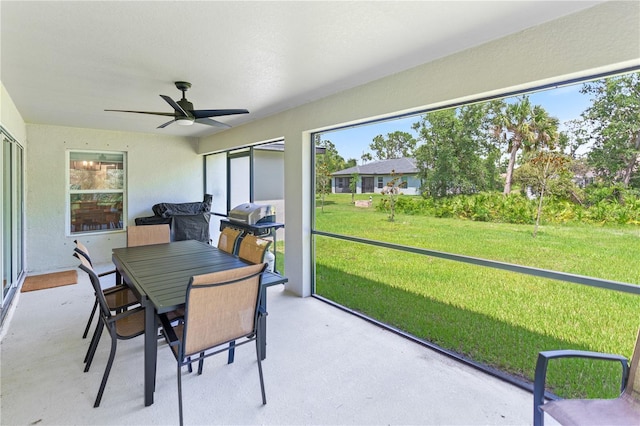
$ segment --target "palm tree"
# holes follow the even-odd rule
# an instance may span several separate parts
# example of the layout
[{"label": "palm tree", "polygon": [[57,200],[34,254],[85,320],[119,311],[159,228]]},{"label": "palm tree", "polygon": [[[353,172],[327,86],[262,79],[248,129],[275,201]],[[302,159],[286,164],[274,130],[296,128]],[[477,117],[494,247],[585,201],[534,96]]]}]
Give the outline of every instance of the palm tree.
[{"label": "palm tree", "polygon": [[495,131],[507,144],[507,151],[510,155],[506,173],[505,184],[503,194],[508,195],[511,191],[512,176],[518,152],[521,148],[525,153],[537,150],[542,147],[553,147],[554,143],[558,137],[558,119],[550,116],[544,108],[538,105],[532,106],[528,96],[524,96],[515,103],[504,105],[495,118]]}]

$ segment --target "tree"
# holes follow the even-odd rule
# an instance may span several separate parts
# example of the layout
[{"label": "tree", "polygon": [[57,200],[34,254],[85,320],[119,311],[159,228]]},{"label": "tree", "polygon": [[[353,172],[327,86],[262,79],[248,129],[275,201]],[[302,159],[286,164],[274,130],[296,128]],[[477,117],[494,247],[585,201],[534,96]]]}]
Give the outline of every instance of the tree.
[{"label": "tree", "polygon": [[387,201],[389,206],[390,212],[388,219],[392,223],[395,219],[395,206],[399,192],[399,184],[401,181],[401,175],[395,173],[395,170],[391,170],[391,175],[392,179],[387,182],[386,187],[382,190],[382,194],[386,194]]},{"label": "tree", "polygon": [[[374,151],[375,155],[379,160],[392,159],[406,157],[411,157],[416,147],[417,142],[410,133],[400,131],[396,131],[388,134],[386,140],[382,135],[378,135],[375,137],[370,145],[371,150]],[[363,153],[363,160],[366,158],[370,160],[371,156],[366,157]]]},{"label": "tree", "polygon": [[324,155],[316,160],[316,194],[320,193],[321,205],[321,211],[324,212],[324,206],[325,196],[329,191],[331,180],[331,173],[325,158],[324,159]]},{"label": "tree", "polygon": [[566,168],[571,161],[567,155],[557,152],[540,150],[529,157],[527,162],[525,163],[531,171],[529,185],[538,198],[538,204],[533,235],[534,239],[537,235],[542,211],[543,201],[552,180],[562,180],[561,174],[568,169]]},{"label": "tree", "polygon": [[599,176],[608,184],[621,183],[625,186],[640,187],[640,179],[633,180],[638,172],[640,157],[640,73],[632,73],[621,76],[613,77],[584,84],[581,93],[594,95],[592,104],[582,115],[585,126],[591,131],[586,135],[578,135],[584,143],[591,143],[592,147],[587,157],[589,164],[595,168]]},{"label": "tree", "polygon": [[538,105],[533,106],[530,102],[528,96],[524,96],[516,102],[509,104],[503,103],[503,107],[495,115],[495,132],[507,145],[507,153],[509,157],[506,173],[503,193],[507,195],[511,192],[512,178],[518,152],[522,150],[526,153],[537,150],[542,147],[553,147],[558,137],[558,130],[559,122],[557,118],[551,117],[543,107]]},{"label": "tree", "polygon": [[350,178],[349,185],[350,190],[352,195],[352,204],[355,204],[355,194],[357,190],[357,188],[358,182],[360,177],[358,173],[353,173]]},{"label": "tree", "polygon": [[[352,159],[346,162],[342,156],[340,156],[334,144],[329,140],[320,140],[320,135],[316,134],[315,147],[320,148],[322,153],[316,153],[315,159],[316,171],[320,163],[322,166],[329,175],[334,172],[340,170],[356,165],[356,161]],[[319,182],[316,178],[316,192],[321,193],[323,188],[318,187]],[[330,180],[323,183],[327,186],[323,190],[330,191]]]},{"label": "tree", "polygon": [[418,132],[421,144],[414,152],[422,184],[421,189],[423,195],[442,197],[452,194],[468,194],[492,188],[493,182],[497,180],[497,162],[499,158],[499,151],[491,141],[490,123],[488,119],[486,104],[475,104],[461,107],[431,112],[422,116],[420,121],[413,124],[413,129]]},{"label": "tree", "polygon": [[[315,141],[315,148],[323,148],[321,153],[316,153],[315,158],[315,170],[316,194],[320,194],[321,200],[321,209],[323,212],[325,195],[331,191],[331,174],[336,171],[346,168],[346,163],[343,158],[339,155],[333,143],[328,140],[320,140],[320,135],[317,133]],[[356,160],[349,160],[355,162]]]}]

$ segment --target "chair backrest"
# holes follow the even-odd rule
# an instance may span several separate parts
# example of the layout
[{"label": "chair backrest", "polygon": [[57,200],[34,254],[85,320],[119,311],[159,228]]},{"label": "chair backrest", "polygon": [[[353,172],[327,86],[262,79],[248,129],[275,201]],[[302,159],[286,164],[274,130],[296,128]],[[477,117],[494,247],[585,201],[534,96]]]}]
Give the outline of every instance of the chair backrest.
[{"label": "chair backrest", "polygon": [[630,365],[629,374],[627,385],[625,389],[624,394],[632,398],[640,404],[640,330],[639,330],[635,346]]},{"label": "chair backrest", "polygon": [[152,225],[130,226],[127,227],[127,246],[129,247],[156,244],[169,243],[170,241],[170,228],[168,224],[160,224],[158,225]]},{"label": "chair backrest", "polygon": [[80,260],[81,264],[78,267],[88,274],[100,307],[101,314],[106,317],[110,317],[111,313],[110,309],[107,303],[103,292],[101,286],[100,281],[92,266],[90,261],[83,255],[76,252],[73,255]]},{"label": "chair backrest", "polygon": [[259,289],[261,275],[267,264],[258,264],[230,270],[201,275],[193,276],[187,288],[182,346],[182,358],[198,353],[210,348],[256,333],[258,309],[260,293]]},{"label": "chair backrest", "polygon": [[221,250],[231,254],[235,254],[237,246],[238,239],[242,232],[241,230],[233,229],[235,228],[225,227],[221,232],[219,238],[217,247]]},{"label": "chair backrest", "polygon": [[272,241],[260,238],[250,235],[247,235],[241,240],[238,252],[238,256],[242,259],[251,263],[260,263],[264,262],[265,254]]},{"label": "chair backrest", "polygon": [[76,245],[74,249],[74,251],[82,256],[86,259],[88,260],[89,264],[93,265],[92,264],[89,251],[87,247],[84,244],[77,240],[73,240]]}]

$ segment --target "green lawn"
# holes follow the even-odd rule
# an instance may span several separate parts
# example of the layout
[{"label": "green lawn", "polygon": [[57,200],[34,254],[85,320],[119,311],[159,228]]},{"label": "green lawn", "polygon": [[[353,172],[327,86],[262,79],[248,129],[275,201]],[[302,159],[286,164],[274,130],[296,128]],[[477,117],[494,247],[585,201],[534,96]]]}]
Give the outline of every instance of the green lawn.
[{"label": "green lawn", "polygon": [[[325,237],[317,236],[316,241],[316,293],[477,361],[496,367],[517,376],[532,380],[537,351],[560,348],[575,348],[620,353],[630,357],[639,324],[640,297],[628,294],[534,277],[500,270],[455,262]],[[396,215],[396,222],[388,222],[386,213],[352,206],[349,194],[339,194],[326,197],[324,209],[316,208],[316,229],[329,232],[465,255],[637,284],[640,280],[640,230],[636,227],[560,226],[543,226],[535,240],[531,235],[533,226],[489,223],[418,216]],[[562,360],[551,366],[549,376],[553,391],[561,395],[612,396],[617,394],[619,367],[591,361],[579,362]],[[596,379],[586,379],[595,372]]]}]

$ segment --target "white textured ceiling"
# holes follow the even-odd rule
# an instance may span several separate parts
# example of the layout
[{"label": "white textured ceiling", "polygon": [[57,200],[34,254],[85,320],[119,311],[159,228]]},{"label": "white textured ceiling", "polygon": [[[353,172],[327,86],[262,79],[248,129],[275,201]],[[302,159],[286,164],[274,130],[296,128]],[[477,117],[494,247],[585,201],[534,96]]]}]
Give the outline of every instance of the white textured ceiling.
[{"label": "white textured ceiling", "polygon": [[68,1],[2,1],[0,5],[1,59],[0,78],[26,122],[68,126],[203,137],[221,130],[217,128],[195,124],[187,128],[173,124],[164,129],[156,129],[167,118],[103,111],[113,109],[173,112],[159,93],[179,100],[180,94],[173,81],[190,81],[193,85],[186,95],[196,109],[247,108],[251,114],[218,118],[222,122],[237,126],[433,60],[595,5],[600,1],[408,1],[361,1],[347,2],[309,1],[230,1]]}]

